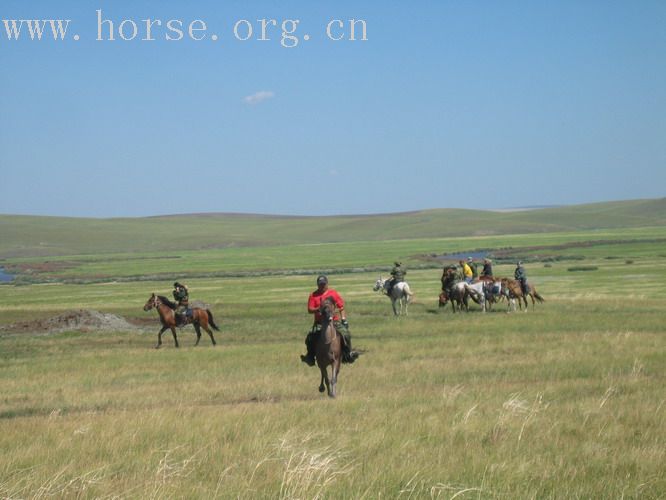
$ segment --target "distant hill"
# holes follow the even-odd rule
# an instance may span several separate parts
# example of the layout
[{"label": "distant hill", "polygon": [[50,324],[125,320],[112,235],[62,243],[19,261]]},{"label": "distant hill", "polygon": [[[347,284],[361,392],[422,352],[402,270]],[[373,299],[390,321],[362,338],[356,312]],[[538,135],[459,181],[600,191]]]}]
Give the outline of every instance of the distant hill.
[{"label": "distant hill", "polygon": [[622,201],[505,212],[456,209],[436,209],[392,214],[318,217],[237,214],[200,214],[151,217],[98,219],[8,215],[0,215],[0,258],[132,252],[154,252],[247,246],[384,240],[569,231],[585,229],[666,226],[666,198],[657,199]]}]

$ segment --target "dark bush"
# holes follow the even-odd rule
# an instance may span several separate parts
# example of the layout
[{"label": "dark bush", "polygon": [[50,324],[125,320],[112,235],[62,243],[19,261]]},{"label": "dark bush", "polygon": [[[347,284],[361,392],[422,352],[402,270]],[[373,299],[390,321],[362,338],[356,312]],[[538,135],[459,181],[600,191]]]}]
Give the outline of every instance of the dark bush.
[{"label": "dark bush", "polygon": [[594,271],[598,270],[598,266],[574,266],[569,268],[566,270],[570,272],[587,271]]}]

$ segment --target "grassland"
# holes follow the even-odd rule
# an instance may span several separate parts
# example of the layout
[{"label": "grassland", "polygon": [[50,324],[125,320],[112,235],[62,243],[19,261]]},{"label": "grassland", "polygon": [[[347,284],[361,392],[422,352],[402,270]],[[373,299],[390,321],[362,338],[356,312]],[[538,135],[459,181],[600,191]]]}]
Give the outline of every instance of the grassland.
[{"label": "grassland", "polygon": [[[146,252],[133,262],[128,254],[88,254],[90,260],[63,270],[58,283],[0,286],[0,325],[78,308],[117,313],[142,326],[143,331],[65,332],[50,335],[10,334],[0,335],[0,496],[12,498],[74,497],[163,498],[663,498],[666,494],[665,372],[666,252],[658,241],[664,230],[647,228],[572,231],[527,235],[487,236],[297,245],[178,251],[179,259],[165,259],[169,251]],[[204,338],[196,349],[192,328],[180,331],[181,349],[175,349],[169,336],[161,350],[153,349],[158,324],[154,314],[141,311],[151,291],[168,293],[171,283],[163,280],[72,284],[62,282],[67,273],[86,275],[170,274],[176,260],[231,272],[387,264],[396,257],[409,257],[415,265],[423,253],[515,247],[535,259],[528,265],[529,277],[548,301],[526,313],[505,314],[503,309],[458,315],[436,307],[440,270],[412,268],[407,276],[417,295],[408,318],[392,319],[388,300],[370,291],[377,274],[360,270],[332,275],[332,285],[344,294],[356,346],[366,352],[356,364],[343,367],[336,401],[317,393],[318,373],[297,361],[309,322],[303,303],[313,286],[313,275],[192,277],[188,281],[193,297],[210,303],[222,330],[215,348]],[[569,260],[542,261],[545,252],[534,247],[605,239],[609,243],[582,247],[549,248],[549,257],[580,257],[599,270],[583,273],[568,272]],[[513,266],[498,264],[496,274],[510,275]]]},{"label": "grassland", "polygon": [[25,257],[50,257],[66,255],[107,254],[130,252],[141,253],[215,249],[233,247],[252,247],[302,244],[445,238],[456,236],[483,236],[588,230],[666,226],[666,198],[650,200],[637,200],[503,213],[477,210],[443,209],[384,215],[322,217],[289,217],[223,214],[154,217],[129,219],[94,219],[0,215],[0,258]]}]

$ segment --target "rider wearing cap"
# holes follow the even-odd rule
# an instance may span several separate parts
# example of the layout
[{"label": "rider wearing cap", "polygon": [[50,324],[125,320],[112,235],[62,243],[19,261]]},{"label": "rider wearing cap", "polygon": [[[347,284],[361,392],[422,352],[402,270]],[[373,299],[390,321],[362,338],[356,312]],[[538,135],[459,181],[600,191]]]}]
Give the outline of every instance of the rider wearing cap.
[{"label": "rider wearing cap", "polygon": [[191,316],[191,310],[189,307],[189,292],[186,286],[176,281],[173,285],[174,287],[173,296],[177,303],[178,304],[175,310],[176,324],[181,326],[185,321],[185,315]]},{"label": "rider wearing cap", "polygon": [[308,312],[314,315],[314,324],[306,339],[307,355],[301,355],[301,360],[310,366],[314,366],[315,362],[314,354],[316,337],[321,331],[323,318],[320,312],[320,307],[323,301],[328,298],[332,299],[339,311],[333,318],[333,324],[336,329],[344,338],[342,349],[342,361],[346,363],[353,363],[359,354],[351,349],[351,340],[343,300],[336,290],[328,288],[328,278],[321,274],[317,279],[317,289],[310,294],[308,301]]},{"label": "rider wearing cap", "polygon": [[527,275],[523,265],[522,261],[518,261],[514,274],[515,279],[520,282],[522,292],[525,296],[529,291],[527,281]]},{"label": "rider wearing cap", "polygon": [[404,281],[404,277],[407,272],[402,266],[401,262],[396,261],[393,268],[390,273],[392,277],[389,281],[389,285],[387,291],[387,295],[391,295],[393,287],[399,283]]}]

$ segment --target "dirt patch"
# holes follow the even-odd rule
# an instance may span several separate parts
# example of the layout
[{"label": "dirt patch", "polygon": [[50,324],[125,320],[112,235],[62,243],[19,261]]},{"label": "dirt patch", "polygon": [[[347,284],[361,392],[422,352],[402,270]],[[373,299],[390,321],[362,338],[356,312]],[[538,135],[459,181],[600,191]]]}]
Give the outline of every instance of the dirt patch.
[{"label": "dirt patch", "polygon": [[82,309],[78,310],[68,311],[53,317],[30,321],[19,322],[4,326],[0,326],[0,334],[15,333],[32,333],[43,334],[56,333],[66,331],[79,331],[83,332],[106,331],[140,331],[138,327],[130,323],[122,317],[112,314],[104,313],[94,310]]}]

